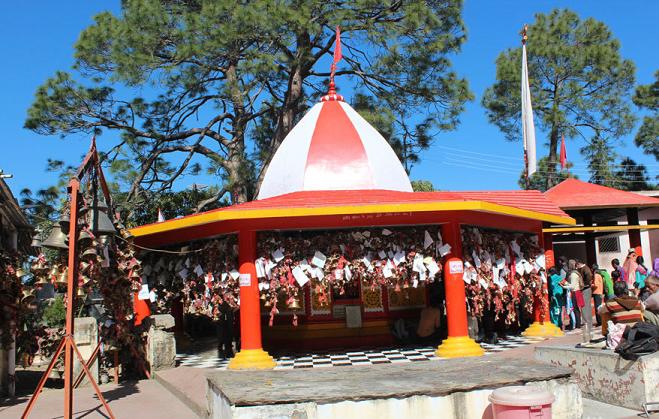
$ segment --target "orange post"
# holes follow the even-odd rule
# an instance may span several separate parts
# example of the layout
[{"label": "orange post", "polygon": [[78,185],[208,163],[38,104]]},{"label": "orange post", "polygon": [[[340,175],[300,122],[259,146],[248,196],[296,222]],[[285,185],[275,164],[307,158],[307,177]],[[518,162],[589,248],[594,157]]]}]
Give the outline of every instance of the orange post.
[{"label": "orange post", "polygon": [[[446,300],[446,308],[448,328],[448,337],[437,349],[435,353],[438,357],[450,358],[474,356],[481,356],[485,354],[481,346],[469,337],[468,331],[465,286],[463,279],[463,261],[458,257],[451,257],[444,263],[444,281]],[[457,256],[462,254],[460,232],[458,223],[443,225],[442,232],[443,239],[452,246],[452,254]]]},{"label": "orange post", "polygon": [[239,249],[240,314],[241,328],[241,349],[231,361],[228,366],[229,369],[269,369],[274,368],[276,364],[272,357],[262,349],[260,305],[259,297],[258,280],[254,263],[256,259],[256,231],[240,230],[238,235]]}]

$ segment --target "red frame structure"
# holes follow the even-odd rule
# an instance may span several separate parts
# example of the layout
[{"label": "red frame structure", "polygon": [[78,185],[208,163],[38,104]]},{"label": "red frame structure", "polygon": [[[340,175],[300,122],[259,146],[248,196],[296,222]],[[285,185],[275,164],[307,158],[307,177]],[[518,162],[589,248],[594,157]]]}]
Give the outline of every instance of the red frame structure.
[{"label": "red frame structure", "polygon": [[74,380],[73,373],[74,353],[81,365],[85,374],[89,379],[99,399],[112,419],[115,417],[93,377],[74,340],[74,309],[77,284],[79,261],[79,243],[78,215],[80,208],[80,188],[81,180],[94,167],[96,171],[104,196],[109,207],[111,207],[111,198],[101,169],[94,138],[91,147],[76,174],[70,181],[68,186],[70,223],[69,232],[67,289],[67,305],[65,334],[49,364],[47,369],[41,378],[23,413],[22,418],[27,418],[35,404],[60,354],[64,350],[64,418],[72,418],[73,410],[73,390],[81,379]]}]

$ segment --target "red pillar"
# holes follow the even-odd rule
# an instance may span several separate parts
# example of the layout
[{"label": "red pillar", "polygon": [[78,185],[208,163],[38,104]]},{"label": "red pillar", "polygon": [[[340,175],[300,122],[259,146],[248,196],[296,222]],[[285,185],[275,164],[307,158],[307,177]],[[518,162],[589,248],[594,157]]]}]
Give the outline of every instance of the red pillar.
[{"label": "red pillar", "polygon": [[241,350],[230,362],[228,368],[233,369],[273,369],[276,364],[270,355],[262,349],[260,308],[258,282],[254,262],[256,258],[256,231],[240,230],[238,236],[239,252],[240,294]]},{"label": "red pillar", "polygon": [[465,285],[463,278],[462,244],[459,225],[456,221],[442,226],[442,235],[444,242],[450,244],[452,257],[445,261],[443,274],[444,280],[448,329],[448,338],[437,348],[436,356],[448,358],[474,356],[484,356],[484,350],[468,335],[467,312],[465,290]]}]

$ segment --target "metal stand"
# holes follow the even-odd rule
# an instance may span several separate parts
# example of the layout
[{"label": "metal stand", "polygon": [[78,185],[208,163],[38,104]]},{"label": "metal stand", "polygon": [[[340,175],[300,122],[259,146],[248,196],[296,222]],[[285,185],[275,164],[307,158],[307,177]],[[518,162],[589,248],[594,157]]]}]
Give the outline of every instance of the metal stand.
[{"label": "metal stand", "polygon": [[[70,199],[70,217],[68,249],[67,300],[66,323],[66,333],[52,359],[47,370],[41,378],[36,390],[30,399],[21,418],[27,418],[46,382],[60,354],[64,350],[64,397],[64,418],[72,418],[73,408],[73,391],[74,387],[73,376],[73,356],[74,352],[93,386],[97,395],[112,419],[116,418],[103,396],[86,363],[80,353],[74,341],[74,309],[79,265],[78,256],[79,250],[78,238],[79,234],[78,223],[78,215],[80,207],[80,180],[82,176],[93,164],[100,168],[94,139],[92,145],[76,176],[71,179],[68,186],[68,191]],[[110,197],[100,169],[98,173],[105,194]]]}]

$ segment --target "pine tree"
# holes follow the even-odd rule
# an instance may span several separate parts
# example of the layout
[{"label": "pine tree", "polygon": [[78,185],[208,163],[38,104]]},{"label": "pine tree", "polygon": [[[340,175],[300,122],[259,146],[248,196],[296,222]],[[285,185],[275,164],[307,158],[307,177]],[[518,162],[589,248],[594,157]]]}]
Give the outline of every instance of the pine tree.
[{"label": "pine tree", "polygon": [[[582,20],[573,11],[556,9],[549,14],[536,14],[534,23],[529,25],[527,46],[530,86],[536,126],[547,135],[549,150],[546,171],[538,175],[545,178],[541,189],[546,189],[558,183],[557,168],[559,147],[561,135],[569,139],[606,138],[616,139],[630,132],[634,124],[634,116],[631,110],[630,96],[634,81],[635,66],[632,62],[621,57],[620,44],[605,24],[592,18]],[[486,90],[482,102],[490,122],[496,125],[509,141],[519,141],[521,137],[521,114],[520,91],[521,69],[521,47],[503,51],[496,60],[496,82]],[[543,138],[539,132],[536,138]]]},{"label": "pine tree", "polygon": [[217,175],[217,199],[229,193],[232,202],[241,202],[254,197],[271,155],[310,104],[327,92],[328,62],[333,53],[336,24],[341,26],[344,57],[337,71],[339,85],[363,92],[396,111],[400,127],[422,114],[427,115],[431,132],[454,129],[466,101],[472,97],[466,81],[452,70],[450,57],[459,51],[465,39],[461,0],[419,1],[285,1],[263,0],[240,2],[224,0],[207,1],[125,0],[119,16],[106,12],[95,16],[93,25],[84,30],[75,46],[75,67],[73,72],[58,72],[38,89],[24,126],[39,133],[68,135],[72,133],[111,130],[121,132],[120,142],[105,145],[105,161],[127,186],[127,199],[130,203],[144,191],[163,192],[171,189],[183,175],[204,172]]}]

